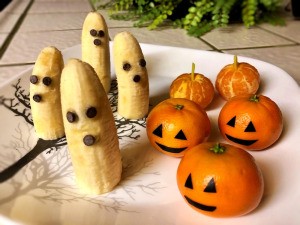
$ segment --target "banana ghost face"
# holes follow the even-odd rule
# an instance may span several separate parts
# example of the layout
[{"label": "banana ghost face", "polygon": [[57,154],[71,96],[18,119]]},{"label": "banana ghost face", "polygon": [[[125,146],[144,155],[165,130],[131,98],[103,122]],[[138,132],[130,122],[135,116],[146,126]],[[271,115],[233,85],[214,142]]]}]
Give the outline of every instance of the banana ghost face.
[{"label": "banana ghost face", "polygon": [[104,18],[100,13],[96,12],[89,12],[84,21],[82,31],[82,61],[89,63],[93,67],[99,78],[107,94],[109,92],[110,88],[111,81],[110,60],[109,37],[108,30],[106,22]]},{"label": "banana ghost face", "polygon": [[122,165],[117,132],[113,115],[107,95],[94,70],[89,64],[76,59],[70,59],[64,69],[62,74],[61,85],[61,95],[62,111],[66,135],[68,146],[72,161],[77,183],[83,192],[89,194],[101,194],[112,190],[121,179]]},{"label": "banana ghost face", "polygon": [[[46,75],[46,76],[31,75],[30,78],[30,83],[34,85],[38,85],[40,81],[40,78],[42,78],[42,84],[39,85],[45,85],[45,87],[42,86],[41,88],[41,92],[47,93],[49,93],[51,87],[48,86],[50,86],[52,82],[52,78]],[[43,94],[36,93],[35,95],[34,93],[32,97],[33,101],[37,102],[37,103],[42,101],[43,100],[42,96]],[[49,87],[48,91],[47,88],[47,87]]]},{"label": "banana ghost face", "polygon": [[[78,128],[79,129],[93,123],[93,119],[97,121],[97,116],[98,112],[97,108],[93,106],[84,106],[78,113],[77,111],[71,108],[67,111],[66,116],[65,114],[67,120],[69,123],[74,125],[74,129]],[[80,137],[79,136],[79,140],[82,139],[83,144],[87,146],[91,146],[95,144],[97,139],[98,142],[98,135],[91,131],[89,132],[87,128],[83,133],[87,133]],[[75,123],[85,123],[85,126],[79,125],[79,126]]]},{"label": "banana ghost face", "polygon": [[115,36],[114,41],[114,62],[118,84],[118,91],[119,95],[118,102],[118,113],[122,116],[128,119],[138,119],[144,117],[148,113],[149,103],[149,84],[148,75],[146,67],[146,61],[143,54],[139,44],[133,35],[128,32],[121,32]]},{"label": "banana ghost face", "polygon": [[105,114],[112,115],[109,103],[105,92],[93,70],[88,64],[72,58],[68,63],[64,70],[64,74],[68,72],[70,77],[64,76],[62,78],[62,83],[61,87],[62,97],[62,108],[65,126],[67,131],[66,134],[68,140],[68,134],[72,134],[68,143],[79,146],[83,149],[88,150],[89,146],[93,146],[96,147],[97,142],[100,146],[108,141],[106,140],[107,130],[103,129],[103,124],[112,127],[108,129],[114,130],[114,123],[110,122],[108,124]]},{"label": "banana ghost face", "polygon": [[132,83],[132,82],[143,87],[146,87],[148,84],[148,77],[146,69],[146,62],[144,58],[140,58],[134,57],[136,58],[132,58],[125,60],[124,60],[122,68],[127,75],[123,77],[122,81],[123,80],[129,82],[127,83]]},{"label": "banana ghost face", "polygon": [[[94,38],[93,43],[95,46],[99,46],[104,43],[102,42],[105,41],[106,41],[106,37],[104,36],[108,35],[104,33],[106,32],[104,31],[100,28],[99,30],[92,28],[90,30],[90,36]],[[105,44],[107,44],[106,42]]]},{"label": "banana ghost face", "polygon": [[54,47],[45,47],[40,53],[37,59],[30,78],[30,96],[31,112],[34,125],[37,136],[43,139],[47,140],[51,140],[59,138],[64,136],[64,130],[62,116],[61,112],[60,95],[60,83],[61,73],[64,66],[62,55],[60,51]]}]

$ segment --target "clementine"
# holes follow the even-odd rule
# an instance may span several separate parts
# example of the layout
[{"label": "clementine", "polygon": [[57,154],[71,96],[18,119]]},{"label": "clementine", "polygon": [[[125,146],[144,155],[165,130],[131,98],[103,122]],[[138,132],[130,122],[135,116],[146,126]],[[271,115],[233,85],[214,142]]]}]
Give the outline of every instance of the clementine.
[{"label": "clementine", "polygon": [[187,150],[180,162],[177,172],[177,184],[180,192],[187,204],[200,213],[213,217],[227,217],[240,216],[248,213],[255,209],[259,204],[262,198],[264,189],[264,182],[262,174],[253,157],[246,151],[228,144],[208,142],[205,142]]},{"label": "clementine", "polygon": [[195,64],[193,62],[192,67],[192,71],[193,72],[189,73],[182,74],[175,79],[171,84],[169,93],[171,98],[185,98],[193,101],[200,105],[204,110],[212,101],[214,97],[214,87],[210,79],[203,75],[204,74],[196,73],[194,72],[195,68]]},{"label": "clementine", "polygon": [[255,94],[259,88],[260,82],[260,75],[257,69],[252,65],[248,63],[244,62],[238,62],[237,56],[235,54],[234,59],[234,63],[227,65],[221,69],[217,76],[215,84],[216,89],[222,98],[223,97],[226,101],[233,97],[238,95],[247,94]]},{"label": "clementine", "polygon": [[245,95],[241,96],[237,96],[229,100],[222,108],[219,114],[218,123],[219,129],[223,137],[232,144],[247,150],[263,150],[270,146],[277,141],[281,134],[283,129],[283,120],[281,110],[275,102],[269,98],[263,95]]},{"label": "clementine", "polygon": [[186,150],[194,146],[207,140],[211,131],[211,126],[210,121],[205,111],[198,105],[194,102],[190,100],[182,98],[170,98],[161,102],[152,109],[149,114],[147,119],[146,126],[147,136],[152,146],[159,151],[167,155],[177,157],[183,156]]}]

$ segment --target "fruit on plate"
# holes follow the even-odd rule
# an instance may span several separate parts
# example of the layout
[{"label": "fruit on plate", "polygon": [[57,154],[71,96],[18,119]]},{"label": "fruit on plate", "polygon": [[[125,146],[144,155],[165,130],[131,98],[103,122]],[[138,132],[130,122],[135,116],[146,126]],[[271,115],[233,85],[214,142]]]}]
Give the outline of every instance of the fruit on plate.
[{"label": "fruit on plate", "polygon": [[63,58],[61,53],[56,47],[50,46],[42,49],[38,56],[33,69],[32,74],[30,77],[30,100],[32,120],[33,120],[35,131],[38,137],[45,140],[54,140],[62,137],[65,135],[62,116],[61,111],[60,88],[60,83],[61,73],[64,66]]},{"label": "fruit on plate", "polygon": [[94,11],[88,13],[84,21],[82,29],[82,35],[81,39],[82,47],[81,46],[82,52],[82,60],[88,63],[93,67],[97,74],[107,94],[109,92],[111,83],[110,58],[109,37],[107,25],[105,20],[99,12]]},{"label": "fruit on plate", "polygon": [[181,160],[177,170],[177,182],[178,188],[186,203],[200,213],[213,217],[231,217],[244,215],[254,210],[259,204],[263,195],[264,189],[264,182],[262,173],[252,156],[246,151],[228,144],[209,142],[205,142],[187,150],[185,154]]},{"label": "fruit on plate", "polygon": [[224,66],[218,74],[216,79],[215,84],[216,89],[222,98],[223,97],[226,101],[233,97],[238,95],[249,94],[254,94],[258,91],[260,83],[260,75],[257,69],[252,65],[246,62],[239,62],[237,57],[235,54],[234,59],[234,63]]},{"label": "fruit on plate", "polygon": [[211,128],[210,121],[205,111],[196,103],[190,100],[182,98],[170,98],[161,102],[151,110],[148,116],[146,124],[146,129],[148,138],[152,146],[159,151],[167,155],[175,157],[182,157],[187,149],[188,149],[207,140],[210,134]]},{"label": "fruit on plate", "polygon": [[185,98],[193,101],[200,105],[204,110],[212,101],[214,97],[214,87],[210,79],[203,75],[199,73],[195,73],[195,65],[193,62],[192,67],[192,71],[193,72],[189,73],[182,74],[175,79],[171,84],[169,93],[171,98]]},{"label": "fruit on plate", "polygon": [[229,100],[222,108],[219,114],[218,123],[219,129],[223,137],[232,144],[247,150],[262,150],[267,148],[277,141],[281,134],[283,129],[283,120],[281,110],[275,102],[269,98],[263,95],[245,95],[241,96],[237,96]]},{"label": "fruit on plate", "polygon": [[77,59],[70,59],[63,70],[61,80],[61,98],[63,118],[68,146],[77,184],[82,192],[88,194],[101,194],[111,191],[119,182],[121,178],[122,164],[118,138],[113,115],[107,95],[95,71],[89,64]]},{"label": "fruit on plate", "polygon": [[113,51],[114,63],[118,85],[118,114],[123,117],[127,119],[139,119],[144,117],[148,114],[149,106],[149,86],[148,75],[146,67],[146,62],[141,48],[137,40],[131,33],[125,31],[117,34],[114,39],[113,47]]}]

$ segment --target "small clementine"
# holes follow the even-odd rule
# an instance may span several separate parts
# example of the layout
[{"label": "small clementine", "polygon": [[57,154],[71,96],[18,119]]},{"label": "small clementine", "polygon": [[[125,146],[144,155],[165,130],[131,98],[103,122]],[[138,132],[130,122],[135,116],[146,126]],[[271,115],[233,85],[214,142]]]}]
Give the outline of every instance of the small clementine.
[{"label": "small clementine", "polygon": [[182,157],[187,149],[207,140],[210,134],[211,128],[210,121],[205,111],[198,105],[194,102],[190,100],[182,98],[170,98],[161,102],[152,109],[147,117],[146,128],[148,138],[152,146],[159,151],[167,155],[177,157]]},{"label": "small clementine", "polygon": [[215,84],[216,89],[219,93],[226,101],[235,96],[245,94],[255,94],[259,88],[260,82],[260,75],[258,71],[255,67],[248,63],[244,62],[238,62],[237,56],[235,54],[234,59],[234,63],[227,65],[221,69],[217,76]]},{"label": "small clementine", "polygon": [[232,144],[247,150],[263,150],[270,146],[277,141],[281,134],[283,129],[283,120],[281,111],[277,104],[269,98],[263,95],[245,95],[241,96],[237,96],[229,100],[222,108],[219,114],[218,123],[219,129],[223,137]]},{"label": "small clementine", "polygon": [[209,78],[208,78],[202,74],[194,72],[195,68],[195,64],[193,62],[192,67],[192,71],[189,75],[188,73],[182,74],[175,79],[171,84],[169,93],[171,98],[185,98],[193,101],[200,105],[204,110],[212,101],[214,97],[214,87],[212,83]]},{"label": "small clementine", "polygon": [[227,217],[240,216],[248,213],[255,209],[259,204],[262,198],[264,189],[264,182],[262,174],[253,157],[246,151],[228,144],[208,142],[205,142],[187,150],[180,162],[177,172],[177,184],[180,192],[187,204],[200,213],[213,217]]}]

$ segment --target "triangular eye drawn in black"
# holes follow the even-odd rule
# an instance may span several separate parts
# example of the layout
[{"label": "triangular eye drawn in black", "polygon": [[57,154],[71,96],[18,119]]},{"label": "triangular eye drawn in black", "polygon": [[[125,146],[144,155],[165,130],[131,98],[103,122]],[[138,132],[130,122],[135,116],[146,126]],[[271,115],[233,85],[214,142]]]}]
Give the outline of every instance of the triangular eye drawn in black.
[{"label": "triangular eye drawn in black", "polygon": [[158,126],[152,133],[157,136],[161,138],[162,138],[162,128],[163,128],[162,124]]},{"label": "triangular eye drawn in black", "polygon": [[216,188],[214,178],[211,178],[211,179],[208,183],[204,190],[204,192],[212,193],[216,193]]},{"label": "triangular eye drawn in black", "polygon": [[256,130],[251,120],[250,122],[246,128],[244,132],[256,132]]},{"label": "triangular eye drawn in black", "polygon": [[192,180],[191,173],[190,173],[185,183],[185,187],[191,189],[193,189],[193,185]]},{"label": "triangular eye drawn in black", "polygon": [[227,124],[228,125],[232,127],[235,127],[236,116],[235,116],[231,119],[230,118],[230,122],[229,120]]},{"label": "triangular eye drawn in black", "polygon": [[187,140],[187,139],[183,131],[181,129],[175,137],[175,139],[186,140]]}]

